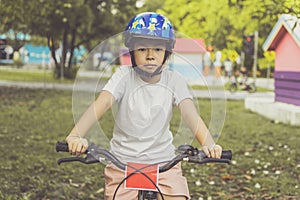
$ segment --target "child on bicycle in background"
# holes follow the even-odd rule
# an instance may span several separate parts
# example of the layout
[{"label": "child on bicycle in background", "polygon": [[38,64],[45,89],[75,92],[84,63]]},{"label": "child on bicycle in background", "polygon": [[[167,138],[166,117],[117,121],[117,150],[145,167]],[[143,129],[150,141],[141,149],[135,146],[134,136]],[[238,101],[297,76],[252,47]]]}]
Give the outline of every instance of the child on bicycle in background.
[{"label": "child on bicycle in background", "polygon": [[[173,138],[170,128],[170,122],[172,114],[172,109],[175,104],[178,107],[182,117],[194,134],[196,138],[200,143],[207,156],[215,158],[220,158],[222,149],[219,145],[216,145],[206,126],[198,114],[193,102],[192,98],[184,78],[177,73],[166,69],[166,62],[171,54],[175,43],[175,38],[174,31],[171,24],[165,16],[156,13],[148,12],[137,15],[131,19],[126,28],[124,34],[124,38],[125,46],[129,48],[132,64],[132,66],[124,66],[119,68],[104,87],[95,101],[82,116],[70,133],[66,139],[69,149],[72,154],[79,154],[83,152],[87,149],[87,141],[83,138],[87,132],[92,126],[114,103],[118,103],[118,111],[115,117],[115,124],[113,132],[113,136],[110,142],[111,152],[123,162],[135,162],[149,164],[160,162],[172,159],[175,155],[175,148],[172,143]],[[182,174],[181,165],[176,165],[170,170],[159,175],[159,187],[163,194],[165,199],[179,200],[182,199],[189,199],[189,193],[186,179]],[[115,189],[124,177],[124,173],[110,163],[105,167],[105,177],[106,181],[105,196],[106,199],[112,199]],[[118,193],[117,199],[137,199],[137,191],[121,189]]]}]

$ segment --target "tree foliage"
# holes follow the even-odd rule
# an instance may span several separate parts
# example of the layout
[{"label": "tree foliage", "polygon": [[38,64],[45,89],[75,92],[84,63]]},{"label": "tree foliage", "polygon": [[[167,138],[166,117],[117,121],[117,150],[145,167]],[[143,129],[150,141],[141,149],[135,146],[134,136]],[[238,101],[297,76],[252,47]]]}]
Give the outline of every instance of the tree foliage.
[{"label": "tree foliage", "polygon": [[[242,39],[243,35],[251,34],[258,30],[260,36],[259,45],[263,43],[278,19],[278,16],[283,13],[288,13],[300,16],[300,3],[292,0],[288,1],[274,0],[267,0],[263,1],[259,0],[212,0],[203,0],[199,1],[195,0],[180,0],[174,1],[170,0],[166,0],[163,7],[157,11],[163,14],[166,14],[174,24],[176,30],[185,34],[193,38],[203,38],[208,45],[213,45],[217,49],[232,49],[238,52],[241,50],[242,44]],[[262,55],[262,50],[260,50],[260,55]]]},{"label": "tree foliage", "polygon": [[[58,1],[36,0],[1,0],[0,9],[2,17],[0,19],[0,32],[4,33],[11,29],[17,32],[21,32],[36,36],[47,38],[47,42],[56,65],[56,77],[68,76],[68,73],[64,73],[71,69],[74,50],[82,44],[90,51],[94,46],[104,39],[117,33],[124,29],[124,25],[134,13],[136,0],[66,0]],[[61,54],[58,59],[55,52],[60,46]],[[67,59],[67,53],[71,56]]]},{"label": "tree foliage", "polygon": [[[74,50],[82,45],[89,51],[103,40],[122,31],[131,17],[138,12],[145,11],[157,11],[169,17],[174,26],[175,30],[193,38],[203,38],[207,45],[213,45],[215,50],[227,49],[240,52],[242,47],[242,39],[243,35],[251,34],[255,31],[259,31],[259,47],[263,43],[278,19],[279,15],[283,13],[289,13],[299,17],[300,13],[300,5],[299,1],[293,0],[263,0],[176,0],[178,1],[168,0],[163,1],[155,0],[139,0],[139,2],[143,2],[143,6],[137,10],[136,4],[137,0],[64,0],[58,1],[36,0],[0,0],[0,34],[13,30],[16,35],[18,31],[31,36],[31,40],[42,41],[48,45],[51,51],[56,64],[56,77],[67,76],[63,72],[71,69]],[[15,37],[11,42],[15,50],[19,49],[27,40]],[[58,58],[55,52],[60,46],[61,50],[61,54]],[[262,48],[259,48],[259,55],[263,56]],[[71,59],[66,59],[69,52]]]}]

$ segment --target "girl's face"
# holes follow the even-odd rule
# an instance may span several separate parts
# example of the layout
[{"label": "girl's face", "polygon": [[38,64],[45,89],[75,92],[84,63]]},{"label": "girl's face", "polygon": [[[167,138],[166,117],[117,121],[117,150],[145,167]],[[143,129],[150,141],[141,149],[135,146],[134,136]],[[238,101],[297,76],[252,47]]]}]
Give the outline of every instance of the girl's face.
[{"label": "girl's face", "polygon": [[160,41],[150,40],[144,39],[140,39],[135,43],[134,48],[134,56],[137,67],[146,72],[151,73],[155,72],[155,70],[161,66],[163,62],[166,49],[166,45]]}]

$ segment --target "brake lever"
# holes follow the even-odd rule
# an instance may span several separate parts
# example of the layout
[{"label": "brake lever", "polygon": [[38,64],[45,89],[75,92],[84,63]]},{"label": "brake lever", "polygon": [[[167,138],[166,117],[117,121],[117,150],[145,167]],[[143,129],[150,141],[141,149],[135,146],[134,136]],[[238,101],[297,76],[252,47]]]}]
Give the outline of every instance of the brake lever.
[{"label": "brake lever", "polygon": [[61,163],[70,162],[80,162],[86,164],[92,164],[97,163],[100,161],[96,159],[92,156],[93,155],[87,154],[87,156],[83,158],[84,157],[75,157],[63,158],[59,159],[57,163],[60,165]]},{"label": "brake lever", "polygon": [[185,145],[180,145],[177,150],[180,154],[188,156],[194,156],[199,154],[199,150],[197,148],[190,145],[184,144]]},{"label": "brake lever", "polygon": [[62,158],[57,161],[58,165],[62,164],[60,163],[73,162],[75,161],[85,163],[85,158],[75,157],[71,157],[67,158]]}]

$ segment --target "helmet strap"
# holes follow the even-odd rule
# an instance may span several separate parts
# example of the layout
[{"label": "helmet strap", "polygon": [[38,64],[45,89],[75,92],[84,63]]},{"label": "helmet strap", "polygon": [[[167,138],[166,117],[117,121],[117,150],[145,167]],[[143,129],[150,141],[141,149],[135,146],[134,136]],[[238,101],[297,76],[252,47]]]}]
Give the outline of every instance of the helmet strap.
[{"label": "helmet strap", "polygon": [[157,75],[161,74],[162,70],[161,70],[163,66],[162,64],[160,67],[159,67],[152,73],[147,72],[143,70],[136,66],[134,67],[133,68],[137,74],[138,74],[143,77],[147,78],[151,78]]}]

